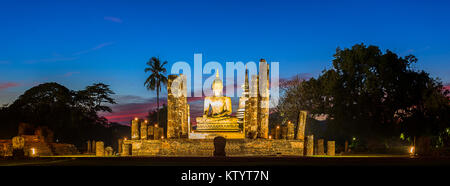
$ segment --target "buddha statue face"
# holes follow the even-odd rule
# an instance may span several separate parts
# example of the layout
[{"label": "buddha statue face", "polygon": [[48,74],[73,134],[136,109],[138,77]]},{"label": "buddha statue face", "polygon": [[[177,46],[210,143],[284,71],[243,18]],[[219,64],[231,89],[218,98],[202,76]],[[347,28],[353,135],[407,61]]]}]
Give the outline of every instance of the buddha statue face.
[{"label": "buddha statue face", "polygon": [[219,77],[219,73],[217,69],[216,71],[216,78],[213,82],[212,84],[212,88],[214,95],[214,97],[220,97],[222,96],[223,84],[220,78]]}]

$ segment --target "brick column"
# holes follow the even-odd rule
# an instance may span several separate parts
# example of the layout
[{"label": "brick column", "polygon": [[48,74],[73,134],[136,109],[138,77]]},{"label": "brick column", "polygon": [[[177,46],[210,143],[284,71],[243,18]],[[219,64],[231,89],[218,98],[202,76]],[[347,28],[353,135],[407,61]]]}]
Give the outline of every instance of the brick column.
[{"label": "brick column", "polygon": [[335,156],[335,141],[328,141],[327,144],[327,155],[330,156]]},{"label": "brick column", "polygon": [[142,121],[141,124],[140,136],[142,140],[147,140],[147,135],[148,137],[147,130],[147,123],[148,123],[146,119],[143,123]]},{"label": "brick column", "polygon": [[317,155],[325,155],[324,152],[324,140],[322,139],[318,139],[317,142]]},{"label": "brick column", "polygon": [[97,141],[96,144],[96,156],[105,156],[104,147],[104,143],[101,141]]},{"label": "brick column", "polygon": [[136,118],[132,120],[131,131],[131,139],[134,140],[138,140],[140,138],[139,131],[139,120],[140,119]]},{"label": "brick column", "polygon": [[306,154],[307,156],[311,156],[314,155],[314,136],[312,135],[308,135],[306,139]]}]

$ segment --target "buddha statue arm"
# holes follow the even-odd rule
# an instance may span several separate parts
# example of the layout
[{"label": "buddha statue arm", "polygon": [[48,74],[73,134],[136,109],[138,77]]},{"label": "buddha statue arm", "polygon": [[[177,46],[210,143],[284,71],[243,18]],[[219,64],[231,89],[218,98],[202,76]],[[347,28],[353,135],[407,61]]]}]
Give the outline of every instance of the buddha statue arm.
[{"label": "buddha statue arm", "polygon": [[209,99],[205,99],[204,102],[204,110],[203,108],[204,111],[203,116],[207,116],[209,112],[210,102],[210,100]]},{"label": "buddha statue arm", "polygon": [[224,108],[224,113],[225,111],[226,115],[231,115],[232,111],[232,107],[231,98],[227,97],[226,96]]}]

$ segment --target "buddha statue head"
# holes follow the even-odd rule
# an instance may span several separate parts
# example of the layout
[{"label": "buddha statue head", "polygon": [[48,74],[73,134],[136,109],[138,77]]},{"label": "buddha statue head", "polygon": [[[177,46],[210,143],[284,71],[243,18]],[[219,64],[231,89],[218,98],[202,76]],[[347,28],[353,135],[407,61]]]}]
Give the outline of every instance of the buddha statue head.
[{"label": "buddha statue head", "polygon": [[223,86],[222,80],[219,77],[219,72],[217,68],[216,70],[216,77],[213,82],[212,84],[212,88],[214,95],[214,97],[220,97],[222,96]]}]

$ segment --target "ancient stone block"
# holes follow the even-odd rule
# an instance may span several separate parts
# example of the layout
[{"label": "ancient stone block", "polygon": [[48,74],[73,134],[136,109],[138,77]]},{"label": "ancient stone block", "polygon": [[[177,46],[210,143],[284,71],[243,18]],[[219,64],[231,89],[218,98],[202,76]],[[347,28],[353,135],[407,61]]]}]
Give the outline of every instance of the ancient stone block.
[{"label": "ancient stone block", "polygon": [[128,144],[122,143],[122,151],[121,155],[123,156],[127,156],[130,155],[130,149],[131,151],[130,146],[130,144]]},{"label": "ancient stone block", "polygon": [[330,156],[335,156],[335,141],[327,141],[327,155]]},{"label": "ancient stone block", "polygon": [[16,136],[12,138],[12,145],[13,149],[23,149],[25,145],[25,139],[21,136]]},{"label": "ancient stone block", "polygon": [[299,116],[298,124],[297,129],[297,139],[300,140],[304,140],[305,134],[305,130],[306,122],[307,112],[305,111],[300,111]]},{"label": "ancient stone block", "polygon": [[322,139],[318,139],[317,142],[317,150],[316,154],[319,155],[324,155],[324,140]]},{"label": "ancient stone block", "polygon": [[219,137],[214,138],[214,156],[226,156],[225,148],[226,146],[226,139],[223,137],[219,136]]},{"label": "ancient stone block", "polygon": [[101,141],[97,141],[96,144],[96,156],[105,156],[105,154],[104,143]]},{"label": "ancient stone block", "polygon": [[109,146],[107,147],[106,147],[104,152],[105,154],[105,156],[113,156],[113,148]]},{"label": "ancient stone block", "polygon": [[307,156],[311,156],[314,155],[314,136],[312,135],[308,135],[306,139],[306,154]]},{"label": "ancient stone block", "polygon": [[131,131],[131,139],[134,140],[138,140],[140,138],[139,129],[139,120],[140,119],[136,118],[132,120]]}]

